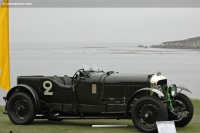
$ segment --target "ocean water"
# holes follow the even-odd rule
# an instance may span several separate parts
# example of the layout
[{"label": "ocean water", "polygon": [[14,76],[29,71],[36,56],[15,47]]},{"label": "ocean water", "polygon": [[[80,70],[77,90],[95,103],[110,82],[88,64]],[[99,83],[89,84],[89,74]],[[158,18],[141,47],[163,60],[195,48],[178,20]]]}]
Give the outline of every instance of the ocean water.
[{"label": "ocean water", "polygon": [[[24,44],[16,43],[10,45],[10,50],[11,78],[11,85],[12,87],[16,85],[17,76],[24,75],[44,75],[48,76],[55,75],[61,76],[66,75],[73,76],[73,74],[85,64],[93,64],[98,66],[100,70],[108,71],[112,70],[117,72],[126,73],[142,73],[153,74],[159,71],[168,78],[168,83],[170,84],[174,83],[180,86],[184,86],[192,91],[192,94],[185,92],[189,97],[196,98],[200,99],[200,51],[198,50],[165,49],[146,48],[140,48],[136,47],[140,44],[126,43],[71,43],[63,44],[65,43],[33,44]],[[4,105],[3,97],[7,92],[0,89],[0,105]]]}]

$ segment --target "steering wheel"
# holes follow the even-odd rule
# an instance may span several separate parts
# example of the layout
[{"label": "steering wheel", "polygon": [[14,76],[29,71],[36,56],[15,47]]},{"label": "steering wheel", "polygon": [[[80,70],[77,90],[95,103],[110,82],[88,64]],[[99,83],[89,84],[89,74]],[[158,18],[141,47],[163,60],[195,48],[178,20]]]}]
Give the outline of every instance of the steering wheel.
[{"label": "steering wheel", "polygon": [[73,75],[72,80],[72,85],[76,83],[78,78],[78,74],[76,74],[80,71],[79,70]]},{"label": "steering wheel", "polygon": [[[78,69],[80,70],[76,71],[72,78],[72,85],[76,83],[78,79],[78,78],[80,75],[81,72],[82,74],[83,69]],[[79,73],[79,74],[78,75],[78,73]]]}]

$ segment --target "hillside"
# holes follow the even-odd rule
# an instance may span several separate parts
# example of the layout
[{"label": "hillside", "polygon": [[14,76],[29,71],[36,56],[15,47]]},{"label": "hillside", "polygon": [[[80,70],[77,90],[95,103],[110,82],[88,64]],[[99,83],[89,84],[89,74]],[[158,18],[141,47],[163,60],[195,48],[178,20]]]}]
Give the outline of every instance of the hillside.
[{"label": "hillside", "polygon": [[161,44],[149,46],[152,48],[164,48],[179,49],[200,49],[200,37],[195,37],[193,38],[186,39],[184,40],[170,41],[161,43]]}]

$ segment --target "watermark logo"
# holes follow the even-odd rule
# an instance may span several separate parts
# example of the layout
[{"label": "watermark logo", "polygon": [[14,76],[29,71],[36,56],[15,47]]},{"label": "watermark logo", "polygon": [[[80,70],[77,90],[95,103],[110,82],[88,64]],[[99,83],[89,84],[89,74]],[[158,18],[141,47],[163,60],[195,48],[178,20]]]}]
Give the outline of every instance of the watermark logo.
[{"label": "watermark logo", "polygon": [[34,4],[30,3],[21,1],[23,2],[5,2],[4,0],[0,0],[0,6],[4,6],[17,7],[27,6],[31,6]]}]

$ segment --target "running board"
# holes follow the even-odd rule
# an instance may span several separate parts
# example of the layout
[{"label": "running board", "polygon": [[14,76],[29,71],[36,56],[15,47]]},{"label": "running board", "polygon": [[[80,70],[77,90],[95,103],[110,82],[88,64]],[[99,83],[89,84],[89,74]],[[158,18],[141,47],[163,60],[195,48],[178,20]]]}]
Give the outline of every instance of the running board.
[{"label": "running board", "polygon": [[[111,117],[113,116],[83,116],[85,117],[79,116],[57,116],[59,117],[54,117],[52,118],[59,119],[118,119],[116,120],[123,119],[131,119],[125,116],[118,116],[120,117],[115,116]],[[36,116],[35,120],[36,119],[47,119],[51,117],[40,116]]]}]

